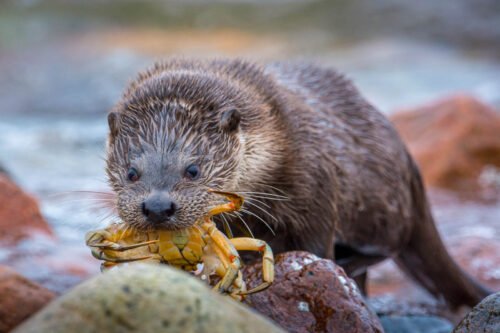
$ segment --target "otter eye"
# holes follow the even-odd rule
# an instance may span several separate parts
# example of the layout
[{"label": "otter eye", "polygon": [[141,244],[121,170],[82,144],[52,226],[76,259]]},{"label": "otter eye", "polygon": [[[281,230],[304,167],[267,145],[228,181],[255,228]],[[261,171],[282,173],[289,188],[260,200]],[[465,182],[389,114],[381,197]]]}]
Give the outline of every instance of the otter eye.
[{"label": "otter eye", "polygon": [[200,170],[198,166],[193,164],[190,164],[185,170],[185,177],[188,178],[192,180],[194,180],[198,179],[200,174]]},{"label": "otter eye", "polygon": [[127,173],[127,177],[130,181],[134,182],[138,180],[139,180],[140,176],[138,172],[135,168],[130,168]]}]

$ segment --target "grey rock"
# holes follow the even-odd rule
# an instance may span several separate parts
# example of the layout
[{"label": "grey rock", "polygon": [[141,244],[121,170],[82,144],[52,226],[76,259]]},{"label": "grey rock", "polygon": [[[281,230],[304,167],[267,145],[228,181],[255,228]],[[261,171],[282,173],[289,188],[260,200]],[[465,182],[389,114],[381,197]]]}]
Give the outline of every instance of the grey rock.
[{"label": "grey rock", "polygon": [[112,270],[85,282],[50,304],[14,331],[18,333],[99,332],[152,332],[156,333],[165,332],[173,333],[179,332],[283,332],[282,330],[247,307],[229,298],[212,292],[204,283],[189,274],[167,266],[137,264]]},{"label": "grey rock", "polygon": [[390,316],[384,316],[380,317],[380,321],[384,329],[385,333],[450,333],[454,326],[447,320],[442,318],[427,315],[407,316],[392,315]]},{"label": "grey rock", "polygon": [[500,332],[500,291],[487,297],[472,309],[458,325],[452,333],[495,333]]}]

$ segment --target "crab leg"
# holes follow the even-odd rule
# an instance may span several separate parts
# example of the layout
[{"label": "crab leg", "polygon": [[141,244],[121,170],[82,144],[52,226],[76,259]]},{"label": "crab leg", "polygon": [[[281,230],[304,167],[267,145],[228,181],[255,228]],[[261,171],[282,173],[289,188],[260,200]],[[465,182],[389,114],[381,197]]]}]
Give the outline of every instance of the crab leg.
[{"label": "crab leg", "polygon": [[274,280],[274,259],[272,250],[270,246],[265,242],[261,240],[250,238],[234,238],[229,240],[234,246],[235,250],[252,251],[256,251],[263,252],[262,277],[263,283],[256,287],[247,291],[243,291],[239,294],[244,295],[255,293],[264,290],[270,286]]},{"label": "crab leg", "polygon": [[212,288],[221,293],[227,293],[231,286],[235,284],[239,274],[239,268],[237,269],[235,265],[232,264],[226,256],[221,250],[221,249],[216,246],[215,245],[214,250],[220,260],[220,263],[216,270],[217,275],[222,279]]},{"label": "crab leg", "polygon": [[207,233],[215,245],[214,250],[222,263],[227,270],[221,280],[214,288],[219,290],[221,292],[227,292],[238,277],[238,273],[241,267],[241,262],[238,253],[227,237],[220,231],[216,227],[214,223],[209,220],[201,226]]},{"label": "crab leg", "polygon": [[[246,291],[246,285],[243,279],[243,277],[241,271],[238,271],[238,274],[236,278],[233,283],[233,288],[230,294],[229,295],[236,300],[241,301],[242,301],[244,297],[242,293]],[[222,279],[225,275],[227,271],[227,269],[222,262],[221,262],[215,271],[218,276]],[[214,286],[214,290],[219,290],[219,287],[221,283],[221,281],[220,281]]]}]

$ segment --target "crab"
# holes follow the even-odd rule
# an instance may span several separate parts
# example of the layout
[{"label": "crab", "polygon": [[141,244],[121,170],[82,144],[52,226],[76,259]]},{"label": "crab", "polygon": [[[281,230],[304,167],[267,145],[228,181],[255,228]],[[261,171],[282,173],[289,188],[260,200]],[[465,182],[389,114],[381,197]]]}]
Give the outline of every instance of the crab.
[{"label": "crab", "polygon": [[[217,228],[211,216],[227,212],[238,211],[242,205],[244,200],[241,196],[234,193],[214,190],[208,190],[212,193],[225,197],[229,202],[215,206],[202,218],[196,221],[193,226],[179,230],[169,230],[161,229],[145,231],[135,229],[123,223],[115,223],[104,229],[92,231],[86,234],[86,243],[91,249],[92,255],[96,258],[103,261],[101,268],[105,270],[120,264],[136,261],[146,261],[167,264],[191,272],[196,273],[203,279],[209,280],[214,275],[220,279],[212,289],[241,301],[247,295],[265,290],[271,285],[274,279],[274,261],[272,249],[267,243],[262,240],[247,237],[229,238]],[[247,291],[241,272],[242,262],[237,250],[261,252],[263,259],[261,284]]]}]

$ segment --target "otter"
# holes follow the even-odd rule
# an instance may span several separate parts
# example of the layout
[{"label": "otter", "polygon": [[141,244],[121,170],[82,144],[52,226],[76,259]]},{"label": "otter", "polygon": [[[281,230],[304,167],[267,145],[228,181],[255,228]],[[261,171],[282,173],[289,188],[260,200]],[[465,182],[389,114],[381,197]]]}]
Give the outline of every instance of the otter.
[{"label": "otter", "polygon": [[334,70],[305,63],[275,63],[260,65],[241,60],[196,60],[174,59],[158,63],[131,82],[120,100],[108,115],[109,131],[106,169],[110,184],[116,196],[118,214],[124,222],[137,228],[157,228],[176,229],[188,227],[205,214],[216,199],[206,189],[215,189],[240,193],[247,199],[240,216],[228,215],[222,218],[234,227],[243,220],[257,237],[269,242],[275,252],[302,250],[335,260],[363,287],[367,268],[389,257],[433,295],[444,300],[453,308],[463,305],[474,306],[489,293],[459,268],[447,252],[435,226],[419,170],[393,126],[386,118],[364,99],[352,83]]}]

